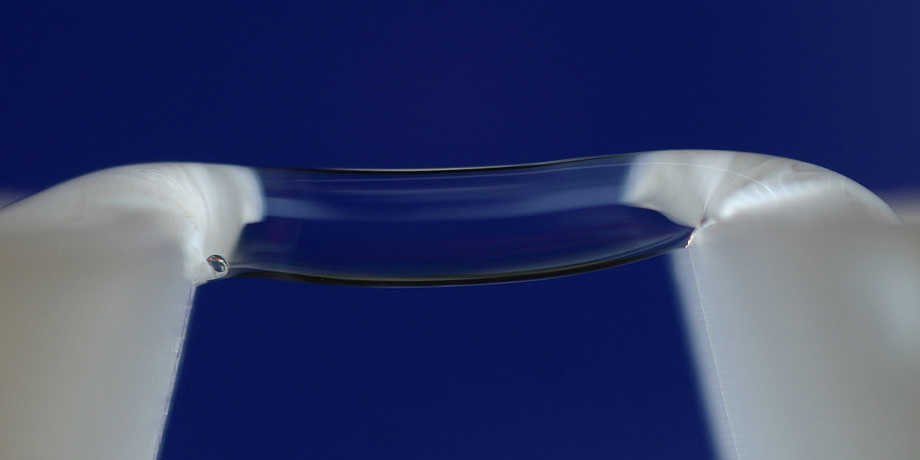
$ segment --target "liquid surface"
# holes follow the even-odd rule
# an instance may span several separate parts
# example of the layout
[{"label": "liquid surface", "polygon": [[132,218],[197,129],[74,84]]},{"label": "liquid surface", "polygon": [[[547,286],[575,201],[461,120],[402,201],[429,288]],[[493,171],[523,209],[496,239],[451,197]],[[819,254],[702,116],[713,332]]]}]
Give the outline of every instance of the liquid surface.
[{"label": "liquid surface", "polygon": [[634,261],[686,246],[692,228],[676,224],[656,211],[623,204],[623,185],[629,176],[629,156],[586,159],[524,166],[460,170],[395,172],[258,170],[266,193],[266,219],[245,227],[232,262],[233,274],[326,282],[389,285],[459,284],[510,281],[568,274]]}]

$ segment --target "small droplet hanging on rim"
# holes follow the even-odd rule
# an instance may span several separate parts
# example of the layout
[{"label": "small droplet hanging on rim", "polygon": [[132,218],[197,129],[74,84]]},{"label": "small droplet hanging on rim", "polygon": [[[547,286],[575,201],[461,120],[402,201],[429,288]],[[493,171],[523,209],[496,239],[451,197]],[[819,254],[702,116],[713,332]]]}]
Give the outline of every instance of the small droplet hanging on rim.
[{"label": "small droplet hanging on rim", "polygon": [[215,274],[217,278],[223,277],[228,273],[229,269],[229,264],[226,259],[219,255],[214,254],[205,259],[209,266]]}]

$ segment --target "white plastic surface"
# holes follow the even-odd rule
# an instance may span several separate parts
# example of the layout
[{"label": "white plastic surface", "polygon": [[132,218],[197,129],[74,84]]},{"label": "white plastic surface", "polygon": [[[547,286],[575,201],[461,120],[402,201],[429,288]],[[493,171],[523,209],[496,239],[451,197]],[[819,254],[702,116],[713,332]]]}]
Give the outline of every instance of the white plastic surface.
[{"label": "white plastic surface", "polygon": [[160,441],[195,286],[214,276],[204,261],[209,254],[224,254],[234,248],[241,226],[261,217],[261,192],[255,175],[247,168],[191,164],[158,164],[122,167],[91,174],[63,184],[0,211],[0,441],[0,458],[18,459],[153,459]]}]

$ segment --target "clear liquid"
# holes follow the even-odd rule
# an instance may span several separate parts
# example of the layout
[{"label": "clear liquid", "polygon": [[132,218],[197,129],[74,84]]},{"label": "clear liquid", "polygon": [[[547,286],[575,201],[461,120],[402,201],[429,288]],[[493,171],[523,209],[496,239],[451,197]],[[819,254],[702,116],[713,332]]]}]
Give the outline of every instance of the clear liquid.
[{"label": "clear liquid", "polygon": [[623,189],[629,173],[629,156],[597,158],[524,166],[461,170],[395,172],[259,170],[266,197],[266,216],[262,221],[245,226],[233,258],[231,274],[326,282],[385,285],[458,284],[511,281],[569,274],[635,261],[686,246],[693,228],[676,224],[658,212],[622,203]]}]

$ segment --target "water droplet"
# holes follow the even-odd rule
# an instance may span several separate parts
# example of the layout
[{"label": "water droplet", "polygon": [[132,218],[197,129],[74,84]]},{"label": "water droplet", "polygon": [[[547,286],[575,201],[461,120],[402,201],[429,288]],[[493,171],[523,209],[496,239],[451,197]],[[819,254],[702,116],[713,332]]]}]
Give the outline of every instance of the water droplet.
[{"label": "water droplet", "polygon": [[214,254],[208,257],[206,261],[218,278],[225,276],[229,270],[229,264],[226,259],[219,255]]}]

